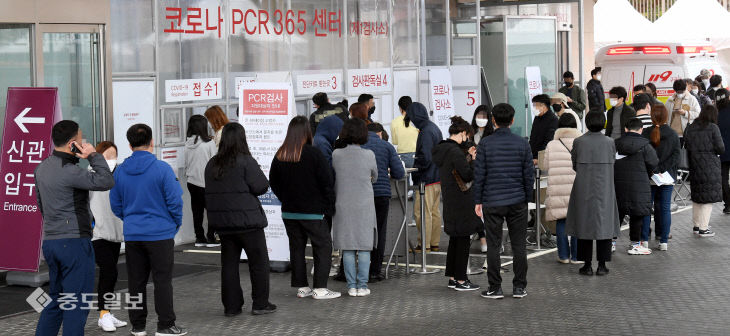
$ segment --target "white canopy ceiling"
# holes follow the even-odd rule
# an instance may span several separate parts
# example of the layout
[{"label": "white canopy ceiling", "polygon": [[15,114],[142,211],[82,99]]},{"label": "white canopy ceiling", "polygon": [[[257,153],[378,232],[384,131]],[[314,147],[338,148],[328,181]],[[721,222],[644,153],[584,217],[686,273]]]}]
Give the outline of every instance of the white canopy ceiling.
[{"label": "white canopy ceiling", "polygon": [[594,6],[594,41],[596,50],[605,45],[621,42],[636,42],[641,41],[645,42],[654,35],[654,27],[652,23],[642,15],[626,0],[599,0]]},{"label": "white canopy ceiling", "polygon": [[653,24],[656,31],[656,38],[668,41],[680,41],[684,42],[709,41],[717,49],[730,48],[730,13],[716,0],[677,0],[674,5],[670,8],[658,19]]}]

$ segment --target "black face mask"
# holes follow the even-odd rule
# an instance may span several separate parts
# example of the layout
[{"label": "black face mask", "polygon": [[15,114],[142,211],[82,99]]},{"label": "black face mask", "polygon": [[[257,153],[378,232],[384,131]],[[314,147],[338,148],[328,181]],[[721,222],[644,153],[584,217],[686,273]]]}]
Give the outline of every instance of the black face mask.
[{"label": "black face mask", "polygon": [[376,108],[377,107],[373,106],[368,110],[368,116],[372,116],[370,115],[374,114]]},{"label": "black face mask", "polygon": [[564,84],[565,82],[565,86],[569,87],[573,85],[573,84],[574,83],[570,82],[565,81]]},{"label": "black face mask", "polygon": [[561,104],[552,104],[553,111],[557,113],[558,112],[563,109]]}]

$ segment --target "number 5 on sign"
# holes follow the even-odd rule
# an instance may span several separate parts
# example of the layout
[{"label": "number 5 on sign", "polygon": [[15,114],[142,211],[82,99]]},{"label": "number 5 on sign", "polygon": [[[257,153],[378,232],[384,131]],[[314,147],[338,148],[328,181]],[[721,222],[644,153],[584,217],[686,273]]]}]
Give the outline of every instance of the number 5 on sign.
[{"label": "number 5 on sign", "polygon": [[475,105],[476,101],[475,96],[474,98],[475,92],[473,91],[467,91],[467,106],[471,106]]}]

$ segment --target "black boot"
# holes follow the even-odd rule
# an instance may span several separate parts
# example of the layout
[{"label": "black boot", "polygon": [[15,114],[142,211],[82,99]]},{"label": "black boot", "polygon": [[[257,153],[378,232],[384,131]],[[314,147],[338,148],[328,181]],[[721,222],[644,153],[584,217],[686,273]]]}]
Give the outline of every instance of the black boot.
[{"label": "black boot", "polygon": [[586,261],[585,265],[579,269],[579,274],[583,275],[592,276],[594,273],[592,269],[592,266],[590,261]]},{"label": "black boot", "polygon": [[606,267],[605,262],[599,262],[599,265],[596,271],[596,275],[599,276],[606,275],[609,273],[609,269]]}]

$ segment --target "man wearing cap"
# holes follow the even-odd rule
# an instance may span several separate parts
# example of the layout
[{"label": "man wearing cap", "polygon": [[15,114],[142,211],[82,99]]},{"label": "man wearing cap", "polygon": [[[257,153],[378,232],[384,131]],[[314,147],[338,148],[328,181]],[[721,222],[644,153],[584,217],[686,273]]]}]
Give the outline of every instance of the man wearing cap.
[{"label": "man wearing cap", "polygon": [[572,115],[575,119],[577,126],[578,131],[583,132],[583,123],[581,119],[568,105],[568,98],[565,94],[558,92],[551,97],[551,106],[554,112],[560,117],[565,113]]},{"label": "man wearing cap", "polygon": [[578,86],[574,86],[574,76],[572,72],[566,71],[563,75],[565,85],[560,88],[559,92],[567,96],[568,106],[580,117],[582,117],[586,106],[585,96],[585,92]]}]

